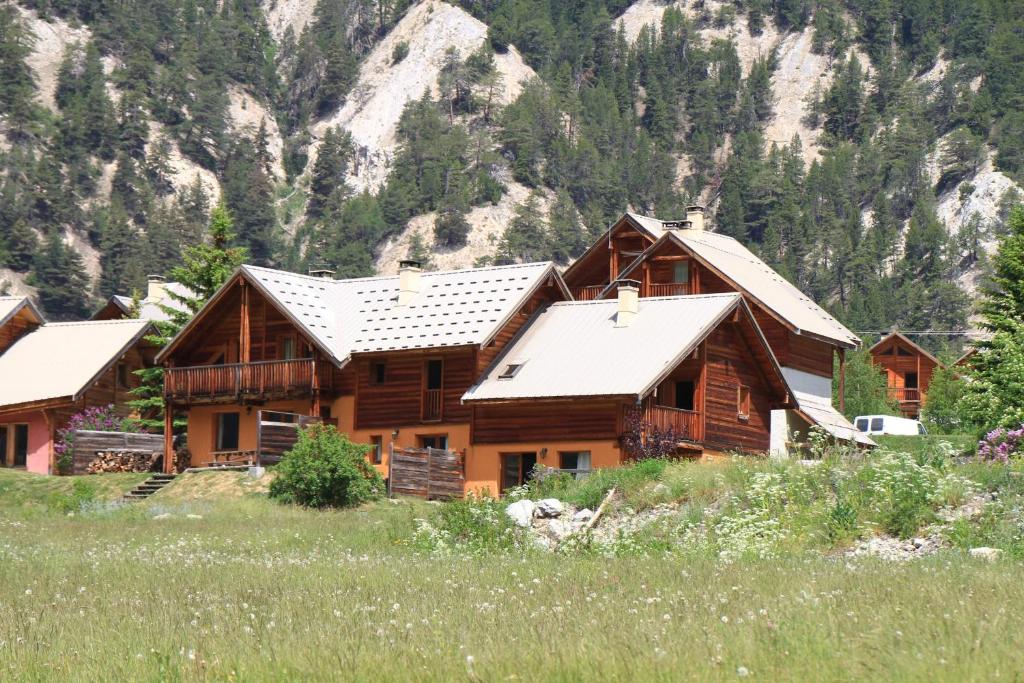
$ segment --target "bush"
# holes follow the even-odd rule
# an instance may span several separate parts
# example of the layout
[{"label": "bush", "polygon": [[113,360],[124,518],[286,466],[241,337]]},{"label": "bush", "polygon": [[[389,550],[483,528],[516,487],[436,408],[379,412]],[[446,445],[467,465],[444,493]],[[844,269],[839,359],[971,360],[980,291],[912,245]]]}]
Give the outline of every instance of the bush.
[{"label": "bush", "polygon": [[392,65],[396,65],[405,59],[409,53],[409,45],[407,41],[401,41],[397,43],[393,49],[391,61],[392,61]]},{"label": "bush", "polygon": [[277,475],[271,484],[269,492],[271,497],[283,502],[293,503],[313,508],[354,506],[380,497],[384,490],[384,482],[380,475],[365,458],[371,446],[352,442],[330,425],[314,425],[299,433],[299,439],[293,449],[285,454],[276,468]]},{"label": "bush", "polygon": [[465,499],[449,501],[439,507],[435,516],[429,520],[423,519],[414,520],[416,531],[413,537],[413,545],[436,554],[448,554],[454,551],[469,553],[524,549],[525,531],[517,527],[505,512],[508,502],[490,497],[477,497],[471,495]]},{"label": "bush", "polygon": [[1019,455],[1024,449],[1024,423],[1019,427],[1012,430],[1007,430],[1001,427],[988,432],[978,445],[977,454],[979,459],[1007,463],[1011,457]]}]

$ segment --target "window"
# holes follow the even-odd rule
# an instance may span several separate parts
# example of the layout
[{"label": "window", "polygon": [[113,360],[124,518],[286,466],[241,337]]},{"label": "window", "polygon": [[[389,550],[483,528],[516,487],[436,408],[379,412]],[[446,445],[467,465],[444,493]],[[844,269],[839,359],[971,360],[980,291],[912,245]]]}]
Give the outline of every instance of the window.
[{"label": "window", "polygon": [[856,427],[859,431],[863,432],[867,432],[869,428],[869,420],[866,418],[861,418],[856,421]]},{"label": "window", "polygon": [[297,349],[296,338],[293,336],[283,336],[280,341],[280,358],[283,360],[291,360],[297,358],[296,347]]},{"label": "window", "polygon": [[498,379],[503,380],[511,379],[519,371],[523,364],[521,363],[509,363],[505,368],[498,377]]},{"label": "window", "polygon": [[870,431],[873,432],[882,432],[884,427],[883,426],[883,418],[878,417],[871,420]]},{"label": "window", "polygon": [[738,418],[744,420],[749,419],[750,413],[750,408],[751,400],[749,387],[744,385],[739,385],[737,393],[737,404]]},{"label": "window", "polygon": [[370,385],[383,385],[386,381],[386,364],[383,362],[374,362],[370,364]]},{"label": "window", "polygon": [[448,446],[447,435],[422,435],[418,437],[420,448],[428,448],[442,450],[447,450]]},{"label": "window", "polygon": [[330,420],[332,416],[331,407],[329,406],[321,406],[319,413],[319,417],[323,420]]},{"label": "window", "polygon": [[689,261],[681,261],[674,264],[673,271],[673,282],[678,283],[685,284],[689,282]]},{"label": "window", "polygon": [[426,364],[426,388],[429,390],[441,390],[443,381],[443,361],[438,358],[433,360],[428,360]]},{"label": "window", "polygon": [[501,454],[501,481],[502,493],[512,488],[525,484],[532,473],[537,461],[536,452],[529,453]]},{"label": "window", "polygon": [[382,435],[371,435],[371,442],[372,448],[371,455],[373,464],[382,464]]},{"label": "window", "polygon": [[580,452],[559,452],[559,467],[563,470],[572,470],[574,476],[578,479],[584,477],[591,468],[591,454],[587,451]]},{"label": "window", "polygon": [[678,409],[692,411],[694,410],[694,403],[695,383],[690,379],[685,381],[679,381],[675,382],[675,396],[674,407]]},{"label": "window", "polygon": [[119,363],[116,367],[116,376],[117,386],[120,388],[129,388],[129,369],[127,364],[123,363]]},{"label": "window", "polygon": [[239,449],[239,426],[240,414],[236,412],[230,413],[217,413],[217,426],[215,448],[219,451],[234,451]]},{"label": "window", "polygon": [[904,384],[905,388],[910,389],[914,389],[918,388],[918,372],[906,372],[904,378]]}]

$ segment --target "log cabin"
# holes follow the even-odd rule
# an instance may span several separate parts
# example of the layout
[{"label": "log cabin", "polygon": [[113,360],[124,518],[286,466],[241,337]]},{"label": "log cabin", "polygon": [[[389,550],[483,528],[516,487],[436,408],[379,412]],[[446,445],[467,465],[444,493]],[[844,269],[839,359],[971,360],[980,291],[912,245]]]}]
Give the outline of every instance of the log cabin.
[{"label": "log cabin", "polygon": [[869,350],[873,364],[884,372],[886,378],[888,397],[897,402],[904,417],[917,419],[926,402],[930,382],[936,368],[944,367],[940,360],[901,333],[894,331],[879,341]]},{"label": "log cabin", "polygon": [[422,272],[415,262],[403,262],[398,276],[335,280],[243,265],[164,349],[157,360],[165,366],[165,398],[168,420],[173,412],[187,413],[189,459],[195,466],[259,459],[262,414],[306,415],[332,421],[353,440],[373,445],[372,462],[386,475],[391,448],[427,447],[465,451],[470,447],[470,410],[460,402],[463,394],[528,319],[545,304],[570,297],[552,262],[440,272]]},{"label": "log cabin", "polygon": [[43,316],[29,298],[13,296],[0,297],[0,354],[2,354],[20,338],[38,327],[45,322]]},{"label": "log cabin", "polygon": [[770,447],[771,411],[795,406],[790,388],[750,308],[739,294],[731,293],[651,298],[639,298],[639,284],[622,282],[614,299],[554,303],[537,314],[462,399],[472,407],[472,457],[467,463],[467,488],[495,493],[523,484],[535,464],[573,472],[623,464],[655,439],[661,446],[658,457],[718,455],[727,452],[765,453]]},{"label": "log cabin", "polygon": [[[69,323],[45,323],[30,304],[18,307],[20,311],[31,310],[33,320],[0,355],[0,466],[15,467],[42,474],[55,472],[56,467],[54,447],[58,430],[64,426],[70,416],[86,408],[113,405],[119,414],[126,416],[131,412],[126,402],[131,398],[130,392],[141,383],[134,371],[152,365],[156,350],[145,338],[155,331],[149,321],[137,320],[104,321]],[[8,334],[9,328],[0,323],[0,338]]]},{"label": "log cabin", "polygon": [[705,230],[703,208],[689,207],[686,220],[664,221],[627,212],[562,275],[576,300],[614,299],[619,282],[626,279],[638,280],[641,298],[731,292],[740,293],[748,304],[794,392],[795,406],[772,411],[771,451],[780,454],[790,450],[794,433],[799,443],[805,441],[809,428],[815,424],[837,438],[870,447],[874,443],[859,431],[831,404],[835,362],[839,366],[840,397],[845,377],[845,351],[858,346],[860,339],[735,239]]}]

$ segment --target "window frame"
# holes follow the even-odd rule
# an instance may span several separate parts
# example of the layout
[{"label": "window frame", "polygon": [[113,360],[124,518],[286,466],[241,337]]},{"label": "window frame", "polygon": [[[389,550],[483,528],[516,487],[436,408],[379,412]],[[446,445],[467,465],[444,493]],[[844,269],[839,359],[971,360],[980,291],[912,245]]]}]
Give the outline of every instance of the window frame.
[{"label": "window frame", "polygon": [[751,393],[749,385],[741,384],[737,386],[737,416],[740,421],[747,421],[750,419],[751,407]]},{"label": "window frame", "polygon": [[383,360],[378,361],[370,361],[368,368],[368,378],[370,386],[381,386],[387,384],[387,363]]},{"label": "window frame", "polygon": [[[417,443],[419,448],[424,449],[431,448],[435,450],[449,450],[449,438],[447,433],[425,433],[423,434],[417,434],[416,437]],[[431,446],[427,446],[425,442],[429,439],[439,439],[443,440],[443,447]]]},{"label": "window frame", "polygon": [[380,434],[370,435],[370,444],[372,447],[370,454],[370,462],[374,465],[379,465],[383,464],[383,435]]},{"label": "window frame", "polygon": [[118,389],[130,389],[130,375],[128,363],[120,362],[115,365],[115,384]]},{"label": "window frame", "polygon": [[[231,452],[240,450],[241,414],[239,411],[221,411],[215,413],[214,438],[214,451],[219,452]],[[223,431],[223,417],[234,415],[236,420],[235,433],[235,443],[234,447],[226,447],[222,445]]]}]

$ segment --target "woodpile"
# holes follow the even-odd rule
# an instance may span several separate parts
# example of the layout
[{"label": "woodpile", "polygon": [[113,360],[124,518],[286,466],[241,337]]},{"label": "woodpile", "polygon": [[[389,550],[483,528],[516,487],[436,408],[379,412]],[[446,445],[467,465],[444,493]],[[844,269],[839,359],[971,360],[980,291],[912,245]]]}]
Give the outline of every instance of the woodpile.
[{"label": "woodpile", "polygon": [[151,472],[163,454],[161,452],[145,451],[134,451],[117,450],[113,451],[97,451],[95,457],[87,466],[86,474],[117,472]]}]

